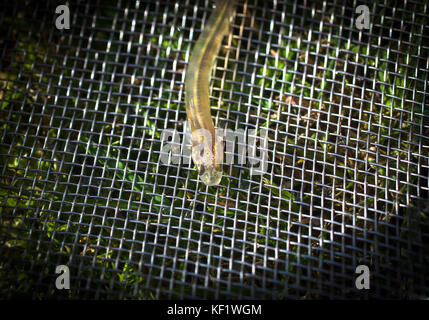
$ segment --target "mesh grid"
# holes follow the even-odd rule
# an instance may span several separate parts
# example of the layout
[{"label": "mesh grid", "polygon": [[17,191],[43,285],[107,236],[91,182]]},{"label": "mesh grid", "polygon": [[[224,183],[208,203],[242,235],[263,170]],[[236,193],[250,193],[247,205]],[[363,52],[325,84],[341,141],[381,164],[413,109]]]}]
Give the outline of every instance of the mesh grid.
[{"label": "mesh grid", "polygon": [[[258,148],[268,156],[267,172],[262,176],[250,175],[250,164],[226,165],[220,187],[205,187],[198,179],[195,168],[182,157],[178,164],[160,162],[162,129],[183,130],[186,114],[184,104],[184,72],[192,48],[212,9],[211,0],[194,2],[74,1],[68,3],[71,14],[70,30],[55,29],[55,1],[2,1],[0,13],[0,101],[1,105],[0,158],[0,288],[2,297],[157,298],[369,298],[427,297],[429,293],[428,142],[429,129],[428,96],[428,5],[421,1],[370,1],[371,29],[359,31],[355,26],[355,8],[363,1],[239,1],[231,34],[226,38],[216,61],[211,84],[212,114],[219,128],[267,131],[268,146]],[[354,287],[356,265],[367,264],[371,271],[371,290],[359,291]],[[64,264],[70,267],[71,291],[55,290],[55,266]]]}]

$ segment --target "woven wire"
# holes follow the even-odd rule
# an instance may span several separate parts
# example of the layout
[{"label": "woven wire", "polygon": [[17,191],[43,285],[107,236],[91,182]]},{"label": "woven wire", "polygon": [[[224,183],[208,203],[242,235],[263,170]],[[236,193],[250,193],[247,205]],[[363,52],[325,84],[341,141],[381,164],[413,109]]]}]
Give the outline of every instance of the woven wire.
[{"label": "woven wire", "polygon": [[[371,29],[358,30],[355,26],[357,1],[240,1],[230,35],[225,38],[214,68],[211,86],[212,115],[219,128],[267,130],[269,141],[265,149],[269,160],[265,175],[250,175],[250,165],[235,163],[224,167],[225,176],[218,187],[207,187],[199,181],[193,164],[160,162],[162,129],[175,129],[182,133],[186,114],[184,103],[184,74],[191,50],[211,11],[211,0],[176,2],[70,1],[71,29],[62,31],[55,28],[57,1],[2,1],[0,13],[0,104],[1,108],[0,155],[0,291],[2,297],[157,298],[369,298],[427,297],[429,293],[428,142],[429,129],[428,96],[429,63],[428,58],[428,5],[422,1],[369,1]],[[55,290],[55,268],[62,263],[70,268],[71,289]],[[356,266],[363,264],[371,269],[371,290],[356,290]]]}]

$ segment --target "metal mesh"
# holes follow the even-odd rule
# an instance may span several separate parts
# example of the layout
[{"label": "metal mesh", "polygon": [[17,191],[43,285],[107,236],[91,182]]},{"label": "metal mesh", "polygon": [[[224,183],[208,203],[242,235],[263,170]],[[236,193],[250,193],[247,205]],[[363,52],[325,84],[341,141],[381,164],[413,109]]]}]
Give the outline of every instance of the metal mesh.
[{"label": "metal mesh", "polygon": [[[71,29],[62,31],[55,28],[55,1],[2,1],[0,13],[0,104],[1,108],[0,155],[0,290],[2,297],[157,298],[369,298],[427,297],[429,293],[428,143],[429,129],[428,96],[429,63],[428,58],[428,5],[423,1],[369,1],[371,29],[359,31],[355,26],[357,1],[250,1],[239,2],[231,34],[225,38],[215,66],[211,87],[212,116],[221,128],[267,131],[269,142],[265,149],[269,159],[265,175],[251,175],[249,163],[226,165],[220,187],[207,187],[199,181],[195,167],[182,159],[176,164],[160,162],[162,129],[182,130],[186,116],[184,104],[184,72],[192,48],[212,9],[212,1],[203,0],[196,2],[70,1]],[[70,268],[71,290],[55,290],[55,268],[62,263]],[[356,266],[364,264],[371,269],[371,290],[355,289]]]}]

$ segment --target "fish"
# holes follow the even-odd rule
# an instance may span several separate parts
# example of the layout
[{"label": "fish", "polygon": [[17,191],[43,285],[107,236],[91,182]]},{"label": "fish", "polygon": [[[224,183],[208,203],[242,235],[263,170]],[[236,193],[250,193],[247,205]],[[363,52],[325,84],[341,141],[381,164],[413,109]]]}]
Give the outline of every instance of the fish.
[{"label": "fish", "polygon": [[218,53],[225,35],[230,31],[232,22],[235,14],[235,0],[217,0],[215,4],[215,8],[212,12],[203,30],[193,48],[185,76],[185,101],[188,124],[191,132],[191,145],[192,151],[191,156],[197,168],[198,173],[202,182],[208,186],[214,186],[219,184],[223,175],[222,167],[223,157],[223,143],[221,138],[216,136],[215,127],[211,116],[209,98],[209,87],[211,72],[215,59]]}]

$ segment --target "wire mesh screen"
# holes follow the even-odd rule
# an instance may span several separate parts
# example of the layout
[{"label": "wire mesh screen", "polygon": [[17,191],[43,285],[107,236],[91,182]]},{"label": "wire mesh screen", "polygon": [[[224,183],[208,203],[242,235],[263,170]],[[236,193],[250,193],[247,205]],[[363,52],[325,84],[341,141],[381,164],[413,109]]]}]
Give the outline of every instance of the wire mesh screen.
[{"label": "wire mesh screen", "polygon": [[[236,143],[233,163],[226,163],[220,186],[207,187],[199,180],[195,166],[186,154],[174,162],[161,162],[163,131],[176,130],[181,143],[185,135],[184,81],[186,66],[196,40],[214,7],[212,0],[180,1],[73,1],[66,4],[70,10],[70,29],[57,29],[55,8],[65,3],[53,1],[2,1],[0,13],[0,125],[0,288],[2,297],[143,298],[369,298],[427,297],[429,293],[429,213],[428,196],[429,126],[428,95],[429,63],[428,4],[423,1],[369,1],[370,28],[358,30],[356,9],[362,1],[240,1],[230,33],[225,37],[215,63],[210,87],[212,116],[218,128],[266,133],[267,143],[258,140],[255,156],[266,155],[264,174],[252,174],[253,163],[237,161],[243,151]],[[355,283],[357,265],[367,265],[370,271],[370,290],[357,290]],[[70,267],[70,290],[56,290],[57,265]]]}]

